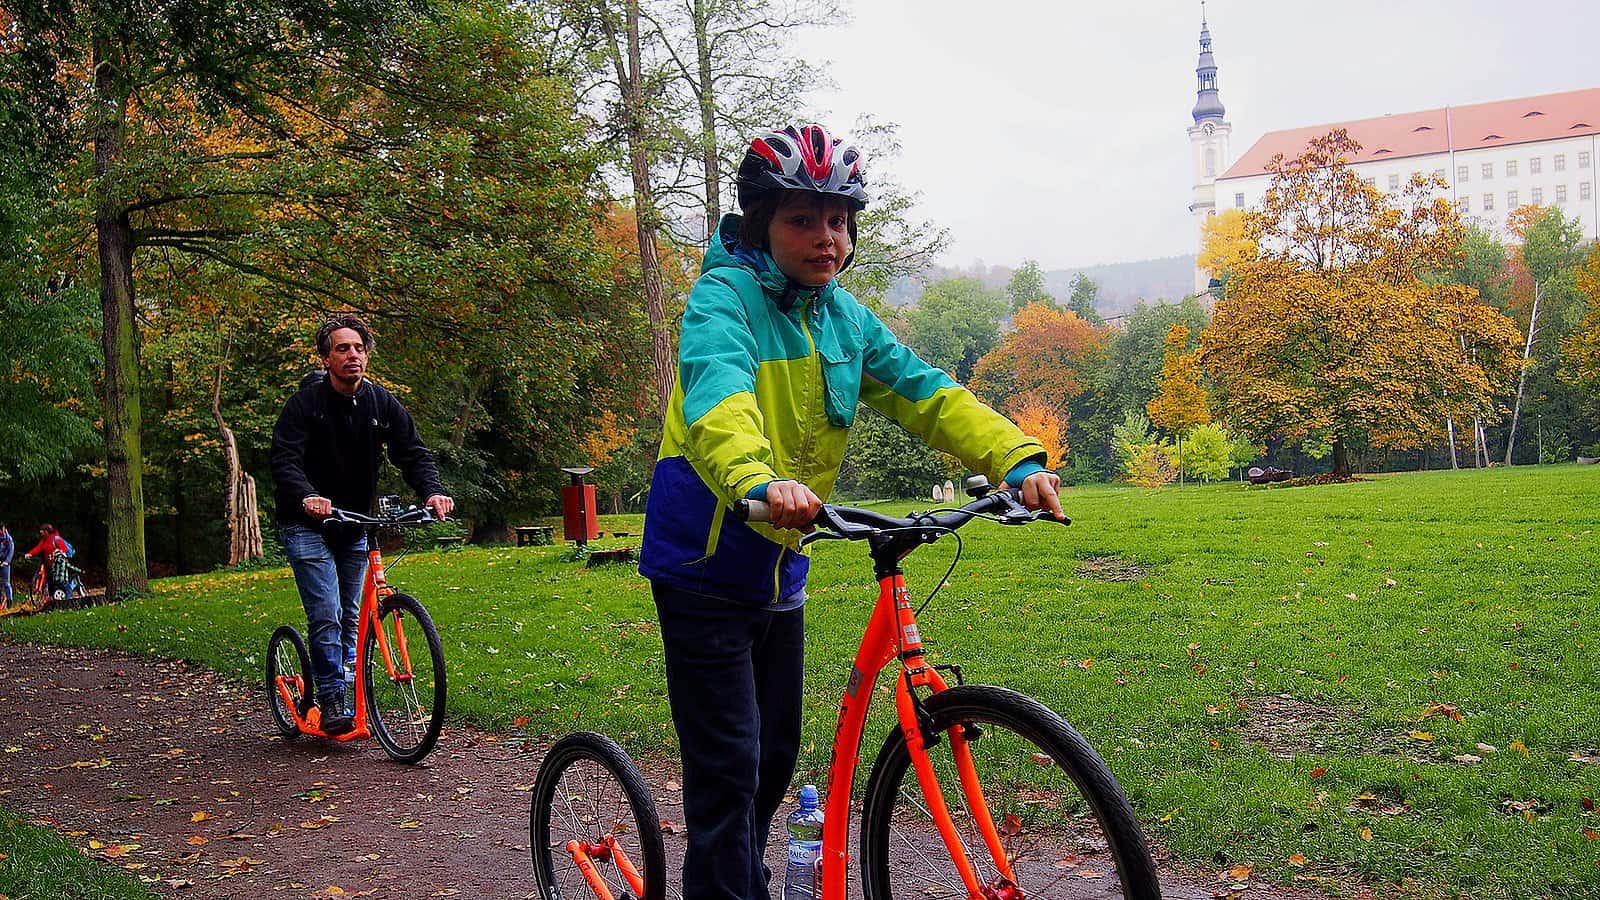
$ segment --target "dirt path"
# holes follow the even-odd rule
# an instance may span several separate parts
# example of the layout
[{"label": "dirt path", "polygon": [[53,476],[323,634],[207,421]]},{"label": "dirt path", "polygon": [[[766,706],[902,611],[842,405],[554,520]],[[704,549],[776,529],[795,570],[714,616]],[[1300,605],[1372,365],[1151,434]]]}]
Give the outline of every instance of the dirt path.
[{"label": "dirt path", "polygon": [[[447,728],[437,750],[420,766],[392,764],[373,742],[340,745],[318,740],[282,741],[271,728],[259,688],[228,681],[179,661],[146,660],[118,653],[0,642],[0,805],[55,828],[75,844],[147,881],[162,895],[181,897],[326,897],[330,896],[520,898],[532,896],[527,834],[528,793],[543,746],[459,727]],[[1300,898],[1314,895],[1163,870],[1164,893],[1168,898]],[[681,822],[681,801],[662,786],[678,777],[667,763],[645,767],[664,819]],[[666,837],[671,871],[682,858],[683,835]],[[774,837],[772,866],[781,872],[782,839]]]}]

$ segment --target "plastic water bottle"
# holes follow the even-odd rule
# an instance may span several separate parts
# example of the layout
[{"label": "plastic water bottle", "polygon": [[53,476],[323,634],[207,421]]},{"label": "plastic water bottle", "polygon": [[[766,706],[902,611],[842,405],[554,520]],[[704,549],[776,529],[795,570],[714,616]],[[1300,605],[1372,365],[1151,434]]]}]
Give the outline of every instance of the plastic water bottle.
[{"label": "plastic water bottle", "polygon": [[347,660],[343,667],[343,678],[345,693],[345,703],[347,711],[353,713],[356,700],[355,695],[355,668],[353,660]]},{"label": "plastic water bottle", "polygon": [[788,853],[783,900],[813,900],[818,894],[817,876],[822,842],[824,817],[819,805],[819,795],[815,785],[806,784],[799,794],[799,805],[787,818],[786,826],[789,834]]}]

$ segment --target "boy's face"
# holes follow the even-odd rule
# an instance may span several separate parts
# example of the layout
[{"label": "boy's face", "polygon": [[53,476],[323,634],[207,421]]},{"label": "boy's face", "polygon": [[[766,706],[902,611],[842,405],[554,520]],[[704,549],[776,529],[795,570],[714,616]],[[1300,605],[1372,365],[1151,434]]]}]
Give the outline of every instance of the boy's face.
[{"label": "boy's face", "polygon": [[770,251],[779,268],[792,280],[808,287],[822,287],[835,277],[853,249],[848,230],[849,209],[844,199],[810,192],[798,192],[791,195],[780,205],[768,227],[768,242]]}]

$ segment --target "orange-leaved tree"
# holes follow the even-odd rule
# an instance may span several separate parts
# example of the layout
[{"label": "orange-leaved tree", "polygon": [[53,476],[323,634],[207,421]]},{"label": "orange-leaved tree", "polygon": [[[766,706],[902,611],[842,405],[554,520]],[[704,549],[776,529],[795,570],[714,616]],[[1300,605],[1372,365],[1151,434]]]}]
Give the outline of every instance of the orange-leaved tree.
[{"label": "orange-leaved tree", "polygon": [[1503,384],[1519,338],[1515,324],[1498,311],[1478,303],[1474,288],[1424,279],[1449,269],[1461,245],[1462,227],[1454,206],[1442,195],[1443,181],[1415,175],[1401,194],[1390,196],[1363,182],[1348,162],[1361,147],[1342,128],[1316,139],[1294,160],[1276,156],[1268,165],[1273,180],[1260,209],[1246,212],[1247,235],[1259,243],[1259,258],[1238,265],[1201,341],[1200,360],[1227,397],[1229,419],[1257,437],[1275,435],[1291,441],[1324,432],[1331,441],[1335,476],[1348,476],[1355,445],[1412,450],[1443,438],[1446,420],[1468,418],[1492,407],[1492,397]]},{"label": "orange-leaved tree", "polygon": [[1018,311],[1013,320],[1013,330],[1003,336],[999,344],[977,362],[971,386],[976,394],[1009,414],[1015,415],[1030,396],[1054,411],[1064,425],[1070,413],[1070,403],[1087,389],[1086,375],[1103,352],[1110,333],[1087,322],[1072,311],[1054,308],[1043,303],[1033,303]]},{"label": "orange-leaved tree", "polygon": [[1169,329],[1165,342],[1163,367],[1158,379],[1159,393],[1145,405],[1152,423],[1174,435],[1177,443],[1177,459],[1180,481],[1182,476],[1182,439],[1192,427],[1211,422],[1207,393],[1200,383],[1201,372],[1196,352],[1186,352],[1190,331],[1186,325],[1174,324]]},{"label": "orange-leaved tree", "polygon": [[1202,228],[1201,248],[1196,261],[1197,267],[1209,272],[1213,278],[1225,283],[1234,270],[1256,259],[1259,254],[1258,242],[1248,233],[1248,224],[1245,209],[1229,209],[1207,219]]},{"label": "orange-leaved tree", "polygon": [[1038,440],[1045,447],[1047,458],[1045,468],[1054,469],[1063,464],[1067,448],[1061,420],[1051,408],[1034,395],[1028,395],[1014,414],[1015,423],[1026,434]]}]

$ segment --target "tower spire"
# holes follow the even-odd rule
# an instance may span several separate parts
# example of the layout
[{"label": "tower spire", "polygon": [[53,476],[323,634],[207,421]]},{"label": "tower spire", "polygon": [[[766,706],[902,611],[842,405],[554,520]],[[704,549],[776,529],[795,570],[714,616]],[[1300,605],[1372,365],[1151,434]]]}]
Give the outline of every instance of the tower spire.
[{"label": "tower spire", "polygon": [[1192,113],[1196,125],[1206,120],[1221,121],[1225,115],[1225,109],[1219,97],[1217,83],[1217,70],[1212,49],[1212,40],[1207,21],[1204,0],[1202,0],[1202,27],[1199,40],[1199,56],[1196,70],[1197,78],[1197,101]]}]

